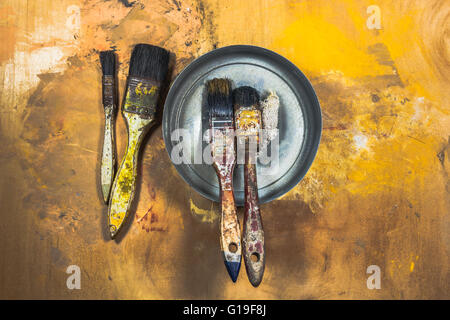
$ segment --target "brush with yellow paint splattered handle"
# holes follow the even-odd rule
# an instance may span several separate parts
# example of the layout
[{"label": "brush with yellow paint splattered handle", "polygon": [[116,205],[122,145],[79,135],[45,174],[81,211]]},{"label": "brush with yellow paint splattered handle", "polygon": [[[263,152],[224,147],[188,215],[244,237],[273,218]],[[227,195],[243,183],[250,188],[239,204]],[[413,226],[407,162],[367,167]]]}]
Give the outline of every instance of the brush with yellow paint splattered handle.
[{"label": "brush with yellow paint splattered handle", "polygon": [[136,181],[137,163],[140,146],[145,135],[154,123],[157,104],[162,83],[167,74],[169,59],[169,52],[162,48],[145,44],[137,44],[134,49],[130,61],[130,66],[122,112],[127,124],[128,134],[128,142],[127,149],[114,181],[108,211],[108,215],[109,227],[111,238],[115,237],[123,225],[126,218],[129,212],[134,196]]},{"label": "brush with yellow paint splattered handle", "polygon": [[109,196],[114,177],[115,155],[114,130],[114,117],[117,107],[117,96],[115,76],[116,76],[115,59],[116,61],[114,50],[100,52],[100,60],[102,68],[102,100],[104,109],[105,117],[104,138],[103,143],[101,167],[101,182],[102,192],[105,203],[108,203]]}]

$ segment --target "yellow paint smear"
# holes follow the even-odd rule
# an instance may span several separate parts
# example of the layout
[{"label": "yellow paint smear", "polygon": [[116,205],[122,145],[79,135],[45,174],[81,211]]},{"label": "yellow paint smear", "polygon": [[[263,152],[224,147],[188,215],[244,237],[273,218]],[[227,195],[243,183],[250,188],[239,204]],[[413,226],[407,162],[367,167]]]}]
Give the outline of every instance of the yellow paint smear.
[{"label": "yellow paint smear", "polygon": [[142,83],[139,83],[135,90],[136,95],[142,96],[145,95],[152,95],[152,96],[157,92],[158,88],[157,86],[152,86],[149,88],[148,89],[145,85],[143,89],[142,87]]},{"label": "yellow paint smear", "polygon": [[432,137],[423,137],[417,138],[406,135],[397,139],[380,142],[373,147],[373,152],[370,157],[366,156],[362,156],[354,163],[353,168],[348,174],[348,178],[350,182],[347,189],[353,193],[357,193],[368,194],[389,188],[397,188],[401,185],[404,191],[415,187],[414,181],[418,180],[421,181],[426,175],[431,173],[431,169],[437,160],[434,151],[436,143]]},{"label": "yellow paint smear", "polygon": [[196,216],[200,218],[202,222],[212,223],[219,218],[215,210],[211,210],[202,209],[196,206],[192,200],[191,198],[190,201],[190,211]]},{"label": "yellow paint smear", "polygon": [[375,56],[368,53],[366,48],[358,41],[354,41],[351,36],[351,32],[331,22],[326,16],[317,14],[303,14],[307,9],[300,5],[296,12],[300,12],[298,19],[286,28],[273,45],[290,59],[298,66],[305,70],[313,72],[324,73],[335,70],[342,72],[345,76],[354,77],[376,76],[389,74],[393,74],[393,69],[389,66],[379,64]]}]

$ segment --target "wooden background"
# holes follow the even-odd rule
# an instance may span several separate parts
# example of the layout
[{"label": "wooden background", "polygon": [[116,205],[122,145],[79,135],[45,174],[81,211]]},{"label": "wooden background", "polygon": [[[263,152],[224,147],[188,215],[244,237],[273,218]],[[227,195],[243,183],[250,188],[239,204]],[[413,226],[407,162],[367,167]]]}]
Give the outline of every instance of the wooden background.
[{"label": "wooden background", "polygon": [[[0,4],[0,209],[0,298],[113,299],[223,299],[381,299],[449,299],[450,213],[450,122],[449,118],[450,42],[450,2],[443,0],[343,0],[339,1],[243,0],[120,0],[3,0]],[[267,264],[264,280],[257,290],[249,284],[243,267],[237,283],[233,284],[226,273],[219,251],[218,206],[196,194],[176,173],[164,148],[160,126],[153,131],[143,153],[137,207],[126,234],[117,241],[108,240],[106,229],[106,209],[101,200],[99,177],[103,115],[101,103],[101,74],[97,50],[116,48],[121,64],[119,73],[122,93],[132,45],[140,42],[164,46],[177,56],[173,78],[192,60],[214,48],[234,44],[254,44],[272,49],[294,62],[309,78],[317,92],[323,111],[323,136],[316,159],[307,175],[299,185],[282,198],[262,206],[267,248]],[[77,264],[81,269],[81,290],[69,290],[66,286],[66,267]],[[381,290],[369,290],[366,285],[368,265],[378,265],[381,270]],[[127,131],[120,115],[116,121],[119,160],[124,153]],[[381,29],[370,29],[367,24],[369,4],[380,7]]]}]

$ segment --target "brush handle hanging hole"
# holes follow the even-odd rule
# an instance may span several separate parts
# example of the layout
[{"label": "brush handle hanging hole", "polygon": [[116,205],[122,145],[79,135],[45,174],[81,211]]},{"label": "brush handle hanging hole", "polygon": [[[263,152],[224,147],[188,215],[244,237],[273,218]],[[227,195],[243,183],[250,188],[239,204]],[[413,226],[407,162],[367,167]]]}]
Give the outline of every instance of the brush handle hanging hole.
[{"label": "brush handle hanging hole", "polygon": [[238,247],[236,243],[233,242],[229,244],[228,248],[231,253],[236,253],[238,249]]},{"label": "brush handle hanging hole", "polygon": [[259,253],[255,252],[253,252],[250,257],[251,261],[255,263],[259,262],[260,261],[260,257]]}]

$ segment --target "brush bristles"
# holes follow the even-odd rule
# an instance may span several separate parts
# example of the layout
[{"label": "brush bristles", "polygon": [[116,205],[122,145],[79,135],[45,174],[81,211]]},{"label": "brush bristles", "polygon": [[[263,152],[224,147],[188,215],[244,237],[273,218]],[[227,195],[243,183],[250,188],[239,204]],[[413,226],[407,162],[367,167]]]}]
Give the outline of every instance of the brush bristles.
[{"label": "brush bristles", "polygon": [[110,51],[101,51],[100,54],[100,60],[102,68],[102,71],[103,75],[115,75],[115,54],[113,50],[108,50]]},{"label": "brush bristles", "polygon": [[259,104],[260,98],[259,94],[257,90],[251,87],[247,86],[243,86],[233,90],[233,103],[235,107],[235,108],[256,106],[254,107],[259,108]]},{"label": "brush bristles", "polygon": [[155,80],[161,82],[165,79],[167,74],[169,61],[169,52],[163,48],[151,45],[145,44],[139,44],[134,47],[131,57],[130,61],[129,76],[139,77],[144,78]]},{"label": "brush bristles", "polygon": [[233,110],[231,90],[231,85],[230,80],[226,79],[221,79],[215,78],[215,79],[208,81],[206,85],[207,87],[207,101],[210,112],[210,117],[233,118]]}]

